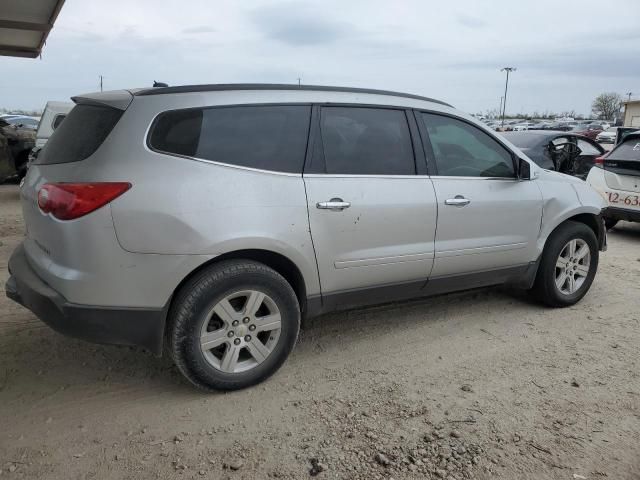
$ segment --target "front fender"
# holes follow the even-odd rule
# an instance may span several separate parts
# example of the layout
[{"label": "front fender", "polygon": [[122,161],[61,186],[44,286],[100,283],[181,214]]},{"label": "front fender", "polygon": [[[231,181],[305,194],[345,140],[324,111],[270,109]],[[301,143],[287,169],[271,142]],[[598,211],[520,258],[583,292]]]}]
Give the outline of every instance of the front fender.
[{"label": "front fender", "polygon": [[537,243],[537,252],[541,254],[549,236],[559,225],[572,218],[582,215],[588,215],[593,217],[593,226],[597,227],[596,233],[602,248],[605,243],[601,217],[602,210],[605,206],[602,197],[585,182],[558,174],[549,175],[550,172],[545,172],[547,179],[543,179],[539,184],[543,197],[543,215],[539,237]]}]

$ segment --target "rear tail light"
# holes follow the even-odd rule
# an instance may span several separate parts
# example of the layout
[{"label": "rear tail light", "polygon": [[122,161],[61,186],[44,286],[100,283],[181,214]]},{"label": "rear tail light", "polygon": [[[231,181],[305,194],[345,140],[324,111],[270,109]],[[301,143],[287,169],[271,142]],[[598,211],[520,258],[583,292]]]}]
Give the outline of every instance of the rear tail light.
[{"label": "rear tail light", "polygon": [[604,166],[604,161],[605,157],[603,156],[599,156],[594,159],[594,166],[601,168],[605,167]]},{"label": "rear tail light", "polygon": [[42,212],[49,214],[60,220],[72,220],[83,216],[107,204],[131,188],[131,184],[126,182],[102,182],[98,183],[48,183],[43,185],[38,193],[38,204]]}]

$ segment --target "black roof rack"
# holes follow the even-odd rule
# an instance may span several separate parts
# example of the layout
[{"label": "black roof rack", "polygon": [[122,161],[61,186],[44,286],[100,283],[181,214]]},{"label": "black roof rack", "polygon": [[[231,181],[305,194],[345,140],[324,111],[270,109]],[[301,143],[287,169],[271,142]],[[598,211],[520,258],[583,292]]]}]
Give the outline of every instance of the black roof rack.
[{"label": "black roof rack", "polygon": [[426,101],[452,107],[451,105],[435,99],[411,94],[382,90],[345,87],[285,84],[203,84],[201,85],[190,85],[166,87],[159,87],[138,91],[134,94],[137,96],[160,95],[164,94],[217,91],[248,90],[292,90],[317,91],[359,93],[393,96]]}]

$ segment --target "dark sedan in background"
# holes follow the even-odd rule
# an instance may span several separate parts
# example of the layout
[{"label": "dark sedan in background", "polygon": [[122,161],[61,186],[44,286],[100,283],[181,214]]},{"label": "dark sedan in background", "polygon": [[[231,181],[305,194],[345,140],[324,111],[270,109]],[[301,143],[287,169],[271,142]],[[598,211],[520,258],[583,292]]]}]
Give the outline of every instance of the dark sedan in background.
[{"label": "dark sedan in background", "polygon": [[589,138],[574,134],[574,132],[552,131],[543,130],[539,131],[503,132],[504,137],[519,148],[538,165],[543,168],[575,176],[584,180],[595,163],[595,159],[605,154],[604,148]]}]

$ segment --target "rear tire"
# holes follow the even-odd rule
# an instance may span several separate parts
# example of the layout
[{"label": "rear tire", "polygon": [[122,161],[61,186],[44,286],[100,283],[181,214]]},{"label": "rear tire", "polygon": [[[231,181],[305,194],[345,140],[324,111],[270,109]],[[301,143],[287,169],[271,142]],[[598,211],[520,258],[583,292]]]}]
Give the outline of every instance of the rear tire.
[{"label": "rear tire", "polygon": [[261,263],[247,260],[229,260],[214,265],[197,274],[182,287],[171,306],[168,321],[168,348],[177,368],[194,385],[205,390],[236,390],[254,385],[266,379],[278,370],[291,352],[296,342],[300,326],[300,307],[296,296],[290,284],[277,272]]},{"label": "rear tire", "polygon": [[558,227],[549,237],[544,249],[533,289],[534,294],[538,300],[551,307],[565,307],[573,305],[586,295],[594,279],[597,269],[599,258],[598,242],[595,233],[586,225],[578,222],[568,221]]}]

